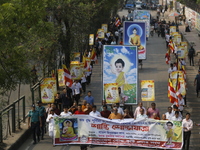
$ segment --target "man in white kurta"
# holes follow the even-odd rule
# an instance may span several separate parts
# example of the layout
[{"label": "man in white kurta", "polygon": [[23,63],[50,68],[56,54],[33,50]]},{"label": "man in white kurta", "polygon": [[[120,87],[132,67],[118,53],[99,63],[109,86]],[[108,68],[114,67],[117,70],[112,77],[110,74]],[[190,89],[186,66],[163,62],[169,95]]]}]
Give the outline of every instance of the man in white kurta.
[{"label": "man in white kurta", "polygon": [[54,117],[58,117],[57,116],[54,111],[55,110],[51,109],[50,113],[47,118],[46,121],[47,122],[49,123],[49,135],[52,139],[54,136],[54,125],[55,125],[54,121]]}]

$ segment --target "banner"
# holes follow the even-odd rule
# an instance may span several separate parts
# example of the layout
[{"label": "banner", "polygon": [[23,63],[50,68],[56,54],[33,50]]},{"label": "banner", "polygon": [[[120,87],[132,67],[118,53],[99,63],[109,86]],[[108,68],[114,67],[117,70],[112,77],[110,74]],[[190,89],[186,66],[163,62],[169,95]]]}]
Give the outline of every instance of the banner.
[{"label": "banner", "polygon": [[55,97],[57,93],[56,82],[56,78],[44,78],[43,82],[40,86],[41,90],[41,97],[42,103],[54,103],[54,95]]},{"label": "banner", "polygon": [[139,59],[146,59],[146,27],[145,22],[137,22],[125,21],[124,24],[124,45],[138,46],[137,47],[138,51]]},{"label": "banner", "polygon": [[187,19],[187,22],[190,18],[192,24],[191,25],[192,30],[193,28],[197,27],[197,24],[196,17],[198,13],[190,8],[189,7],[185,7],[185,15]]},{"label": "banner", "polygon": [[175,34],[173,39],[174,43],[179,45],[181,41],[181,35],[179,34],[176,35]]},{"label": "banner", "polygon": [[84,70],[82,70],[80,62],[76,61],[71,61],[70,65],[70,69],[71,77],[73,80],[80,80],[82,76],[82,71]]},{"label": "banner", "polygon": [[172,85],[173,87],[177,92],[178,88],[178,83],[180,83],[180,89],[179,90],[181,95],[185,96],[186,94],[186,87],[185,80],[183,79],[172,79]]},{"label": "banner", "polygon": [[170,34],[171,36],[173,32],[176,32],[176,26],[170,26]]},{"label": "banner", "polygon": [[59,69],[57,70],[58,74],[58,81],[59,87],[64,86],[65,86],[64,74],[64,70],[63,69]]},{"label": "banner", "polygon": [[171,149],[181,149],[182,147],[183,135],[182,128],[182,123],[178,121],[158,120],[150,119],[138,120],[128,119],[120,120],[116,119],[112,120],[100,117],[98,118],[87,115],[78,115],[74,116],[71,116],[67,118],[55,117],[54,119],[55,123],[54,130],[54,145],[79,144],[107,145],[114,146],[132,146],[152,148]]},{"label": "banner", "polygon": [[98,29],[97,34],[98,34],[98,38],[104,38],[104,29]]},{"label": "banner", "polygon": [[200,30],[200,14],[196,12],[196,28],[199,32]]},{"label": "banner", "polygon": [[[124,46],[108,45],[104,45],[103,70],[103,85],[105,84],[112,83],[116,83],[120,89],[121,93],[124,97],[128,97],[125,99],[125,104],[136,104],[137,102],[137,90],[138,70],[138,64],[137,51],[137,47],[135,46]],[[105,88],[104,90],[104,95],[105,93]]]},{"label": "banner", "polygon": [[73,61],[80,61],[80,52],[76,52],[74,53],[73,54]]},{"label": "banner", "polygon": [[183,46],[178,46],[178,48],[177,52],[178,58],[185,58],[187,53],[187,51],[185,47]]},{"label": "banner", "polygon": [[105,31],[103,32],[106,33],[108,32],[108,25],[106,24],[102,24],[101,28]]},{"label": "banner", "polygon": [[179,78],[184,79],[185,77],[184,72],[182,71],[174,71],[170,73],[170,79],[175,79]]},{"label": "banner", "polygon": [[133,13],[134,17],[133,16],[134,20],[132,21],[137,22],[145,22],[146,24],[146,37],[149,37],[150,31],[150,12],[146,10],[134,10],[134,15]]},{"label": "banner", "polygon": [[106,83],[108,84],[104,84],[105,98],[103,99],[105,99],[107,104],[118,103],[120,102],[118,87],[118,84],[116,83]]},{"label": "banner", "polygon": [[141,80],[141,97],[142,101],[155,101],[155,91],[154,80]]},{"label": "banner", "polygon": [[188,43],[186,42],[182,42],[181,41],[180,46],[183,46],[185,49],[185,55],[189,54],[188,53]]},{"label": "banner", "polygon": [[89,37],[89,45],[94,45],[94,34],[90,34]]}]

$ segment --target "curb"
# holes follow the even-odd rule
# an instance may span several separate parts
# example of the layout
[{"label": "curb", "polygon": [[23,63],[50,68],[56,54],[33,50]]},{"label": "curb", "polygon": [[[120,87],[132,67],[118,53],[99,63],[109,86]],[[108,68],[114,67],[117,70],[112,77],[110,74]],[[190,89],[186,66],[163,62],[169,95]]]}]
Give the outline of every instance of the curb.
[{"label": "curb", "polygon": [[31,134],[31,129],[27,129],[19,138],[20,139],[15,140],[17,141],[11,145],[7,150],[17,150],[24,142],[25,141],[27,140],[27,136],[28,138]]}]

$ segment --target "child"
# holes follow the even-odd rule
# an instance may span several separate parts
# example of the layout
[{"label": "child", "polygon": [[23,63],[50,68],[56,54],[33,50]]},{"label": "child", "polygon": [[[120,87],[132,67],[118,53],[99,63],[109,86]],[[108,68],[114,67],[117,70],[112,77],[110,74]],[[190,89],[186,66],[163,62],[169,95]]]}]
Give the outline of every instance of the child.
[{"label": "child", "polygon": [[126,79],[125,74],[123,71],[125,64],[125,62],[120,58],[115,61],[115,66],[116,70],[113,70],[112,65],[111,68],[112,73],[116,74],[117,77],[115,82],[119,85],[117,86],[121,88],[121,90],[122,94],[124,90],[125,91],[132,89],[133,87],[127,83]]},{"label": "child", "polygon": [[168,145],[172,145],[172,138],[174,133],[172,127],[173,127],[173,123],[169,121],[169,122],[166,123],[168,131],[167,133],[167,137],[168,139],[166,144]]}]

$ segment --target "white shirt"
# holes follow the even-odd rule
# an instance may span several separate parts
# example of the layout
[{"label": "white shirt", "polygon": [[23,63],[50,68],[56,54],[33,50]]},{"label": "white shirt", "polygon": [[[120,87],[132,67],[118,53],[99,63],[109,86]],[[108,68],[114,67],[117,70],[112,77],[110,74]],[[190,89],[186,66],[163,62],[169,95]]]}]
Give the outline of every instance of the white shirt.
[{"label": "white shirt", "polygon": [[175,65],[173,68],[174,71],[177,71],[177,67]]},{"label": "white shirt", "polygon": [[149,117],[145,114],[141,115],[142,114],[138,114],[136,118],[137,119],[144,119]]},{"label": "white shirt", "polygon": [[165,115],[166,115],[166,119],[171,120],[171,118],[172,118],[174,114],[171,112],[172,113],[166,112]]},{"label": "white shirt", "polygon": [[119,114],[124,115],[124,112],[122,108],[120,106],[118,109],[118,113],[121,113]]},{"label": "white shirt", "polygon": [[191,130],[193,127],[193,121],[191,119],[185,120],[187,119],[183,119],[182,123],[183,127],[186,127],[188,129],[183,129],[185,133],[186,132],[191,131]]},{"label": "white shirt", "polygon": [[[141,109],[139,105],[135,110],[134,115],[134,117],[137,117],[140,113],[140,109]],[[144,109],[144,114],[146,114],[146,111],[145,107],[141,107]]]},{"label": "white shirt", "polygon": [[94,111],[96,112],[92,111],[89,113],[90,116],[101,117],[101,115],[99,111]]},{"label": "white shirt", "polygon": [[167,43],[168,41],[169,43],[170,37],[169,33],[168,35],[167,33],[165,37]]},{"label": "white shirt", "polygon": [[168,70],[168,73],[170,73],[176,70],[172,70],[174,69],[170,67]]},{"label": "white shirt", "polygon": [[72,115],[72,113],[70,112],[64,113],[66,112],[61,112],[60,116],[62,116],[67,117]]},{"label": "white shirt", "polygon": [[112,41],[111,44],[112,45],[116,45],[116,41]]},{"label": "white shirt", "polygon": [[81,83],[85,83],[86,81],[86,79],[85,75],[81,77]]},{"label": "white shirt", "polygon": [[[175,111],[173,109],[172,112],[173,116],[175,116]],[[182,115],[180,111],[179,113],[179,117],[183,118],[182,117]],[[173,105],[172,104],[172,106],[173,106]]]},{"label": "white shirt", "polygon": [[173,121],[182,121],[182,118],[180,117],[176,118],[176,116],[174,116],[170,119]]},{"label": "white shirt", "polygon": [[73,83],[71,87],[72,91],[72,93],[73,95],[80,94],[80,90],[82,87],[80,83],[78,82],[79,83],[75,83],[77,82]]},{"label": "white shirt", "polygon": [[[52,137],[53,137],[53,135],[54,127],[55,123],[53,118],[58,116],[54,113],[54,115],[50,114],[48,116],[46,120],[47,123],[48,121],[49,125],[49,136]],[[51,117],[52,117],[52,118],[51,119]]]},{"label": "white shirt", "polygon": [[119,36],[119,32],[117,31],[115,31],[115,36]]},{"label": "white shirt", "polygon": [[180,101],[179,99],[179,103],[178,101],[179,105],[178,109],[181,111],[183,111],[184,107],[180,105],[185,105],[185,104],[183,97]]}]

